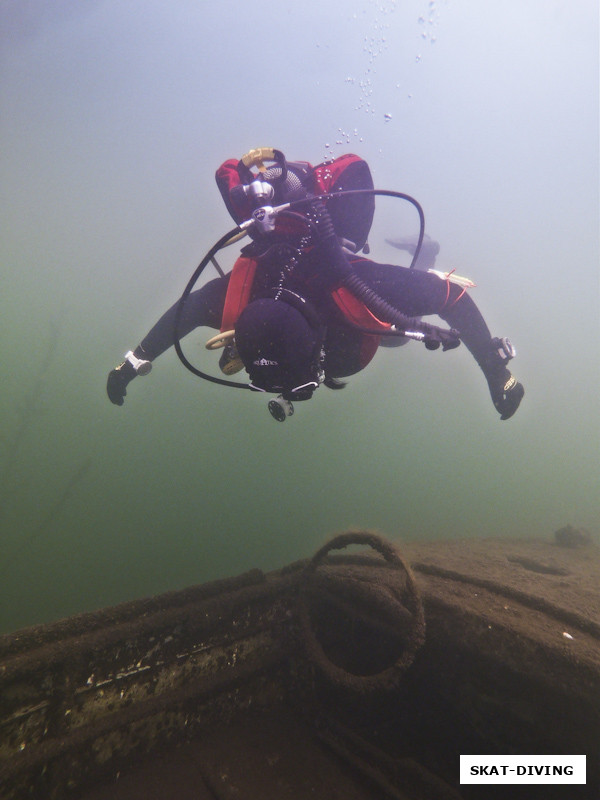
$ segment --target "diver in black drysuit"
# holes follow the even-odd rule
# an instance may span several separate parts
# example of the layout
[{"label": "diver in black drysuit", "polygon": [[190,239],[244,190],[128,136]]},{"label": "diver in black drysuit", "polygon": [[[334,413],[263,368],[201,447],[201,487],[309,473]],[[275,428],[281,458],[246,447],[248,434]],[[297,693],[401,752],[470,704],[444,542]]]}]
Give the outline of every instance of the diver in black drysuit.
[{"label": "diver in black drysuit", "polygon": [[[372,339],[370,332],[352,325],[332,299],[331,289],[336,283],[336,276],[332,277],[325,252],[316,247],[300,254],[297,248],[293,269],[282,262],[281,249],[258,238],[242,251],[257,257],[258,267],[247,307],[242,312],[235,329],[235,342],[254,389],[270,392],[281,391],[286,399],[308,399],[321,382],[333,390],[344,386],[340,379],[360,371],[365,365],[364,351],[365,339]],[[422,316],[437,315],[452,328],[457,341],[444,340],[444,350],[452,348],[462,341],[474,357],[486,378],[493,403],[502,420],[510,418],[516,411],[524,395],[523,387],[512,375],[507,365],[514,352],[508,340],[493,338],[479,310],[463,286],[430,272],[387,264],[379,264],[347,251],[342,258],[354,276],[402,314],[417,322]],[[178,302],[164,314],[123,362],[108,375],[107,392],[112,404],[122,406],[128,385],[133,378],[148,371],[152,362],[175,343],[175,338],[182,338],[198,327],[220,328],[231,273],[207,283],[200,289],[190,293],[182,308]]]},{"label": "diver in black drysuit", "polygon": [[[411,318],[435,314],[459,332],[461,341],[467,346],[485,375],[493,402],[502,419],[508,419],[516,411],[524,393],[520,383],[515,382],[506,365],[508,358],[500,355],[497,340],[493,340],[486,324],[476,305],[467,293],[462,294],[459,286],[447,283],[431,273],[359,259],[354,261],[353,266],[362,279],[393,305]],[[328,312],[324,368],[330,378],[337,379],[352,375],[361,369],[359,352],[362,338],[343,319],[333,304],[320,303],[321,313]],[[182,338],[201,325],[219,330],[229,279],[227,275],[209,282],[199,290],[190,294],[180,321],[180,334]],[[178,304],[174,304],[156,323],[132,352],[137,359],[152,362],[173,345],[176,313]],[[128,360],[110,373],[107,388],[109,399],[116,405],[123,405],[127,385],[137,375],[134,368]]]}]

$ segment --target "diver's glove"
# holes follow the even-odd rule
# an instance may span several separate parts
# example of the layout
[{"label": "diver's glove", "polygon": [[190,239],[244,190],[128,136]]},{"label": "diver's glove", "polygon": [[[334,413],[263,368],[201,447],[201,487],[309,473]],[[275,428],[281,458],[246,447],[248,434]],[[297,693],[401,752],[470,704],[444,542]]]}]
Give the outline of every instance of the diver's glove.
[{"label": "diver's glove", "polygon": [[484,369],[493,403],[502,420],[510,419],[517,410],[524,395],[524,388],[509,371],[506,365],[509,360],[515,356],[516,352],[510,341],[506,338],[494,338],[491,343],[492,349],[490,358]]},{"label": "diver's glove", "polygon": [[130,350],[125,357],[125,361],[123,362],[109,373],[107,381],[107,394],[112,404],[122,406],[126,395],[126,386],[138,375],[147,375],[150,371],[153,364],[149,361],[137,358]]}]

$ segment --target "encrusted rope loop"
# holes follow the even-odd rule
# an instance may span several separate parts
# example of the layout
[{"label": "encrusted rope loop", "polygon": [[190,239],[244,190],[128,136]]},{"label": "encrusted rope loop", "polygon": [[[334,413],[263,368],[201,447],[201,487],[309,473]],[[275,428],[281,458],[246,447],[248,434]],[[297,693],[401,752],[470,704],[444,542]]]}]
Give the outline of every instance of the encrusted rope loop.
[{"label": "encrusted rope loop", "polygon": [[[413,661],[416,653],[425,641],[425,622],[423,604],[412,571],[394,545],[377,534],[369,531],[350,531],[336,536],[316,552],[305,568],[300,593],[298,610],[302,640],[309,657],[331,681],[360,692],[393,688]],[[314,630],[311,618],[311,598],[320,598],[318,594],[332,596],[316,578],[318,569],[331,551],[345,548],[351,545],[366,545],[378,552],[388,564],[406,575],[402,591],[398,591],[389,583],[383,588],[375,580],[371,583],[362,577],[358,584],[348,572],[345,595],[355,594],[355,604],[339,601],[345,610],[360,617],[360,609],[356,610],[357,603],[366,598],[366,593],[372,592],[372,604],[381,610],[381,617],[386,617],[386,627],[397,627],[396,634],[402,634],[403,646],[401,654],[393,664],[378,673],[362,675],[350,672],[334,663],[326,653]],[[334,581],[339,586],[344,577],[343,573]]]}]

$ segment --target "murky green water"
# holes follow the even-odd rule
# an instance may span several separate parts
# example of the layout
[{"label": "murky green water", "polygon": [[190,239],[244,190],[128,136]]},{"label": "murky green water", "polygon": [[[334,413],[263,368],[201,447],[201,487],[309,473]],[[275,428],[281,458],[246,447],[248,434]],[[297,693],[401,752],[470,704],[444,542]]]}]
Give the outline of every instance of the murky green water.
[{"label": "murky green water", "polygon": [[[598,7],[592,0],[572,4],[534,0],[372,2],[360,0],[295,4],[170,2],[4,2],[0,6],[2,281],[0,300],[3,344],[0,629],[6,631],[259,566],[267,570],[309,554],[331,534],[351,526],[372,527],[393,538],[549,535],[567,522],[598,534],[599,427],[598,422]],[[161,357],[151,375],[132,384],[124,408],[113,407],[105,397],[105,376],[179,295],[206,249],[232,225],[214,184],[214,170],[223,160],[265,143],[280,148],[292,159],[319,160],[352,150],[369,160],[377,187],[409,192],[423,203],[429,233],[442,244],[438,265],[475,279],[474,296],[495,335],[509,335],[519,350],[513,369],[528,393],[516,417],[501,424],[491,404],[484,380],[465,348],[443,354],[415,345],[383,352],[342,392],[321,391],[282,426],[271,420],[262,397],[205,384],[185,372],[173,352]],[[186,351],[206,366],[203,331],[185,342]]]}]

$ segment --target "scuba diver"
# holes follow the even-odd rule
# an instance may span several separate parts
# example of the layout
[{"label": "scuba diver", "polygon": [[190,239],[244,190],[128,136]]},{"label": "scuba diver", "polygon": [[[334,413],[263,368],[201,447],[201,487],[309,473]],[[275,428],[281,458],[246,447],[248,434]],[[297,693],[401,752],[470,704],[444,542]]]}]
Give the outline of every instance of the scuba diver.
[{"label": "scuba diver", "polygon": [[[482,315],[466,290],[475,285],[467,279],[430,268],[440,247],[424,235],[424,216],[419,203],[407,194],[375,189],[367,162],[351,153],[313,167],[309,162],[288,162],[281,151],[271,148],[256,148],[239,159],[228,159],[216,171],[216,181],[228,211],[238,225],[213,246],[195,271],[179,301],[164,314],[142,340],[108,376],[107,391],[111,403],[122,406],[129,383],[137,376],[148,374],[155,359],[173,345],[185,366],[197,375],[216,383],[277,395],[267,403],[273,418],[281,422],[294,412],[293,402],[310,399],[321,384],[336,391],[346,385],[343,379],[360,371],[369,363],[382,342],[417,340],[430,350],[450,350],[464,343],[485,375],[493,403],[502,420],[508,420],[518,408],[525,391],[507,367],[516,352],[508,339],[492,337]],[[397,197],[413,204],[420,216],[420,233],[417,241],[393,240],[389,243],[413,254],[410,267],[376,263],[365,256],[370,252],[367,241],[378,195]],[[223,349],[219,362],[223,378],[204,373],[186,359],[180,340],[200,325],[220,331],[206,342],[207,350]],[[251,237],[228,274],[223,273],[215,257],[218,252],[247,235]],[[201,272],[211,262],[221,275],[194,291]],[[438,327],[422,320],[427,315],[438,315],[450,328]],[[245,368],[250,382],[231,381],[230,377]]]}]

